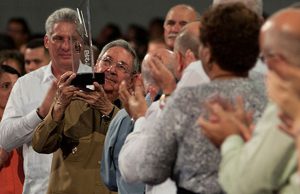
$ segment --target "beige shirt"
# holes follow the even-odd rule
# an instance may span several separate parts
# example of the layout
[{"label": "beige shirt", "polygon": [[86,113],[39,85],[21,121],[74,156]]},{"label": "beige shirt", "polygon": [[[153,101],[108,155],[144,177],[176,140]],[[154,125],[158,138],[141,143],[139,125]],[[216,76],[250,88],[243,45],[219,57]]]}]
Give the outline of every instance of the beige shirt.
[{"label": "beige shirt", "polygon": [[[91,108],[84,101],[74,100],[68,107],[65,112],[64,119],[60,122],[54,122],[51,113],[53,108],[41,124],[36,128],[33,139],[33,148],[40,153],[50,153],[54,152],[53,156],[48,193],[49,194],[61,193],[68,194],[106,194],[111,193],[104,185],[100,176],[100,169],[102,153],[105,137],[111,118],[104,118],[99,111]],[[120,110],[116,107],[114,109],[113,116]]]}]

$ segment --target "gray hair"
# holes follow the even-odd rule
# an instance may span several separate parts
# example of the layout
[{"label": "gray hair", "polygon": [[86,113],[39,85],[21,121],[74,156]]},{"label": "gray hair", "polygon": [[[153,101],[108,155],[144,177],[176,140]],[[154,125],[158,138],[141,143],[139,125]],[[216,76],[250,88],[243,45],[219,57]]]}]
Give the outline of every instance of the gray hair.
[{"label": "gray hair", "polygon": [[99,55],[98,60],[101,59],[105,52],[109,49],[113,47],[121,47],[128,51],[132,56],[133,58],[133,62],[132,73],[135,73],[140,72],[140,68],[139,61],[137,55],[135,51],[130,44],[126,41],[122,39],[118,39],[118,40],[113,41],[105,45]]},{"label": "gray hair", "polygon": [[213,6],[214,6],[227,3],[235,3],[239,2],[244,4],[246,7],[254,12],[260,17],[262,17],[263,13],[263,1],[261,0],[213,0]]},{"label": "gray hair", "polygon": [[55,24],[59,22],[65,22],[74,23],[76,26],[77,30],[81,37],[83,37],[84,31],[82,23],[81,25],[80,23],[77,12],[75,10],[68,8],[62,8],[53,12],[47,19],[45,25],[45,30],[47,35],[49,36],[52,35],[54,23]]},{"label": "gray hair", "polygon": [[[150,85],[154,85],[157,86],[157,84],[155,80],[153,78],[151,74],[151,71],[149,67],[148,62],[149,61],[145,60],[146,57],[152,57],[158,55],[159,55],[160,52],[169,52],[165,61],[165,64],[164,64],[169,71],[174,75],[174,79],[176,76],[175,77],[176,72],[177,64],[176,58],[173,52],[166,49],[159,49],[155,51],[147,54],[145,57],[142,63],[142,72],[143,82],[146,88]],[[162,57],[161,55],[160,57]]]},{"label": "gray hair", "polygon": [[200,44],[199,37],[196,36],[192,33],[187,30],[185,30],[181,32],[176,38],[174,46],[174,50],[181,52],[183,54],[189,49],[190,49],[196,58],[199,59],[198,49]]}]

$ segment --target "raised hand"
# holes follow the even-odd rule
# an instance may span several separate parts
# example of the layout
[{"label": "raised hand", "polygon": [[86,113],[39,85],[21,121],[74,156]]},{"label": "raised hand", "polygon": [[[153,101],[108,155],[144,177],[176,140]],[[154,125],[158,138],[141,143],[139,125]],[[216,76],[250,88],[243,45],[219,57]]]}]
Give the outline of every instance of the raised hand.
[{"label": "raised hand", "polygon": [[95,82],[93,84],[95,88],[95,90],[93,91],[86,91],[78,90],[74,92],[75,94],[76,95],[72,98],[74,99],[78,99],[84,101],[89,104],[92,108],[97,109],[104,115],[109,115],[113,109],[115,107],[107,96],[103,88],[99,83]]},{"label": "raised hand", "polygon": [[57,91],[57,82],[55,81],[54,80],[51,84],[50,88],[49,88],[47,93],[42,103],[39,107],[38,110],[38,114],[42,117],[44,118],[48,113],[52,104]]},{"label": "raised hand", "polygon": [[65,110],[70,103],[75,93],[73,93],[79,89],[77,88],[72,85],[70,85],[71,81],[76,77],[76,74],[70,71],[68,71],[62,75],[57,83],[57,87],[56,98],[52,114],[54,121],[60,121],[62,118]]},{"label": "raised hand", "polygon": [[291,82],[289,80],[285,80],[279,76],[274,72],[270,71],[272,72],[268,72],[267,77],[267,89],[269,97],[276,103],[283,113],[287,115],[292,119],[296,118],[296,117],[300,118],[300,97],[298,93]]},{"label": "raised hand", "polygon": [[244,104],[242,98],[237,98],[237,103],[236,107],[230,106],[226,102],[226,107],[222,106],[223,103],[214,102],[207,105],[209,110],[209,115],[208,120],[201,116],[199,117],[198,122],[199,126],[200,126],[203,133],[218,147],[220,146],[227,137],[233,134],[241,135],[247,142],[251,138],[252,134],[252,113],[244,111]]},{"label": "raised hand", "polygon": [[139,118],[140,117],[144,116],[148,108],[147,105],[144,95],[144,89],[142,85],[138,83],[135,83],[135,86],[134,95],[131,95],[129,98],[128,104],[129,106],[129,110],[131,117],[135,120]]},{"label": "raised hand", "polygon": [[149,60],[149,67],[151,72],[151,76],[155,81],[159,87],[160,88],[162,89],[165,94],[170,94],[175,90],[176,86],[176,82],[173,74],[167,69],[166,65],[164,65],[162,61],[158,56],[155,56]]}]

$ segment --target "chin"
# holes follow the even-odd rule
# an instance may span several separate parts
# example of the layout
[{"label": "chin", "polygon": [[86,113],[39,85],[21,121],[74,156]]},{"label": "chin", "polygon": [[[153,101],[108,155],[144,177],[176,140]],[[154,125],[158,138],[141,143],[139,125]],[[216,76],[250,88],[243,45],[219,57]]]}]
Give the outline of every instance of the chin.
[{"label": "chin", "polygon": [[103,88],[105,91],[106,92],[115,90],[114,89],[114,87],[110,84],[106,82],[103,86]]}]

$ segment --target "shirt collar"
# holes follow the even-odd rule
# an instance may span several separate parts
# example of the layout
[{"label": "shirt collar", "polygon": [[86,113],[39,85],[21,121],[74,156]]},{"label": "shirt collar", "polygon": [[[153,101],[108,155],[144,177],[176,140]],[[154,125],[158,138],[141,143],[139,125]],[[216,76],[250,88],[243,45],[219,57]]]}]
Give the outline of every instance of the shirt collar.
[{"label": "shirt collar", "polygon": [[51,66],[52,62],[50,62],[46,67],[44,70],[44,76],[42,82],[45,83],[43,82],[48,82],[50,80],[56,80],[56,79],[52,72]]},{"label": "shirt collar", "polygon": [[[52,62],[50,62],[46,67],[44,70],[44,76],[42,81],[43,83],[48,81],[51,80],[56,80],[56,78],[53,74],[52,70],[51,66],[52,68]],[[82,73],[85,72],[91,72],[91,67],[88,66],[81,63],[80,64],[78,70],[78,72]]]}]

